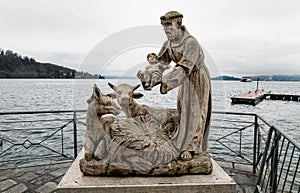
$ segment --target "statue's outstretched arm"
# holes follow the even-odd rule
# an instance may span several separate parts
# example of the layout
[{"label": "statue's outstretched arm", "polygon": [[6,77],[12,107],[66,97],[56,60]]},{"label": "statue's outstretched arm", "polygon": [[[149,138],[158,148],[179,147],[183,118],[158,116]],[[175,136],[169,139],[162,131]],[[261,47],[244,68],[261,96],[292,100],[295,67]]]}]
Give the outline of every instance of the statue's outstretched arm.
[{"label": "statue's outstretched arm", "polygon": [[162,81],[160,89],[161,94],[165,94],[169,91],[181,85],[184,80],[184,79],[188,78],[186,76],[186,72],[183,68],[178,66],[179,67],[175,67],[173,70],[162,77]]},{"label": "statue's outstretched arm", "polygon": [[164,94],[173,89],[181,85],[184,80],[188,77],[196,66],[199,59],[202,55],[200,51],[201,50],[200,46],[197,41],[193,38],[191,37],[186,40],[184,44],[184,50],[183,50],[181,59],[176,64],[175,68],[169,73],[163,76],[162,79],[161,89],[160,90],[162,94]]}]

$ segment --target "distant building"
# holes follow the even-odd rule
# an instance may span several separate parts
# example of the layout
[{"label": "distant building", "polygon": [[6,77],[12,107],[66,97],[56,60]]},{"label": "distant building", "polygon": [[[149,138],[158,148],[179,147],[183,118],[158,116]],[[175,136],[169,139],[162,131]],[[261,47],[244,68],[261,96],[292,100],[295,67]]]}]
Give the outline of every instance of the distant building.
[{"label": "distant building", "polygon": [[273,81],[272,77],[268,77],[263,80],[265,81]]}]

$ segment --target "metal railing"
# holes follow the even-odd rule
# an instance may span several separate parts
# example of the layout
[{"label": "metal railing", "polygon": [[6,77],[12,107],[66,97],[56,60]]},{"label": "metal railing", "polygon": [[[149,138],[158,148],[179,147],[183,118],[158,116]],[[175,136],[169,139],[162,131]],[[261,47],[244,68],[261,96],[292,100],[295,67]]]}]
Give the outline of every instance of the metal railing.
[{"label": "metal railing", "polygon": [[258,115],[253,113],[245,113],[223,112],[213,112],[211,129],[210,138],[210,150],[213,154],[215,159],[218,160],[227,162],[243,164],[252,166],[252,173],[256,174],[262,157],[264,152],[264,146],[267,139],[267,133],[270,126],[267,122]]},{"label": "metal railing", "polygon": [[0,166],[11,167],[22,165],[29,165],[47,163],[51,162],[51,163],[64,160],[72,160],[76,158],[78,149],[77,144],[82,143],[83,138],[78,139],[78,133],[82,136],[85,130],[84,123],[85,125],[85,118],[86,110],[80,110],[76,111],[68,110],[64,110],[60,111],[36,111],[14,112],[0,112]]},{"label": "metal railing", "polygon": [[[300,182],[298,171],[300,157],[300,149],[298,144],[281,130],[273,126],[260,116],[252,113],[213,112],[210,134],[210,150],[214,159],[227,162],[244,164],[252,166],[252,174],[258,174],[258,178],[256,192],[299,192]],[[31,164],[42,163],[46,161],[53,163],[64,160],[72,160],[77,157],[78,149],[82,148],[84,140],[86,110],[68,110],[64,111],[48,111],[4,112],[0,113],[0,168],[13,167],[24,164]]]},{"label": "metal railing", "polygon": [[276,192],[300,192],[300,174],[299,170],[300,154],[300,145],[283,131],[267,122],[264,118],[256,114],[246,113],[220,112],[214,112],[212,122],[210,137],[211,138],[210,143],[211,148],[210,151],[213,155],[214,159],[228,162],[252,165],[252,174],[258,174],[255,191],[260,193],[265,192],[275,193]]},{"label": "metal railing", "polygon": [[300,193],[300,174],[299,170],[300,154],[300,145],[284,132],[274,126],[271,126],[268,132],[268,136],[261,164],[257,183],[256,192],[295,192]]}]

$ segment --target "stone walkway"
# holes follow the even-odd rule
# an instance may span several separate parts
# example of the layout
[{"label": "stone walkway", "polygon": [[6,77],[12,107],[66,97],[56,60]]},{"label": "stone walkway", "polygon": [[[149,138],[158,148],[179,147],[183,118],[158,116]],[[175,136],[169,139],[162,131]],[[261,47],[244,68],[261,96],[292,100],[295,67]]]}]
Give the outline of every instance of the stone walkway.
[{"label": "stone walkway", "polygon": [[252,166],[248,166],[239,164],[235,164],[223,162],[218,162],[218,163],[225,171],[230,177],[234,179],[234,180],[238,185],[237,189],[237,193],[253,193],[255,189],[255,185],[257,180],[257,176],[253,174],[252,173]]},{"label": "stone walkway", "polygon": [[[8,169],[0,168],[0,192],[3,193],[50,193],[55,192],[56,187],[67,170],[70,166],[72,162],[65,162],[63,163],[53,164],[38,166],[31,167],[13,168]],[[244,166],[238,165],[232,166],[234,165],[222,162],[218,162],[221,167],[232,177],[239,186],[236,193],[250,193],[254,192],[254,185],[256,180],[255,176],[251,175],[252,168]]]},{"label": "stone walkway", "polygon": [[52,164],[40,166],[28,167],[16,168],[6,169],[0,168],[0,192],[3,193],[35,193],[33,192],[42,193],[48,193],[55,192],[56,187],[67,170],[70,166],[72,162],[64,162],[66,163]]}]

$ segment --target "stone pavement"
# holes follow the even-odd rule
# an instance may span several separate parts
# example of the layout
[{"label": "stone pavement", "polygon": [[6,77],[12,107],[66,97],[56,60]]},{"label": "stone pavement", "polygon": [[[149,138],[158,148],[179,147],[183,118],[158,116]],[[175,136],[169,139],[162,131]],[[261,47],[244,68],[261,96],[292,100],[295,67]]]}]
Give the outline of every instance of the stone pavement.
[{"label": "stone pavement", "polygon": [[[72,162],[62,162],[64,163],[51,164],[38,166],[17,168],[0,168],[0,193],[47,193],[55,192],[56,187],[67,170],[70,166]],[[234,165],[227,163],[221,162],[217,162],[235,181],[239,186],[237,192],[240,193],[252,193],[254,190],[254,185],[256,180],[256,176],[250,174],[253,168],[239,165]]]},{"label": "stone pavement", "polygon": [[59,182],[67,170],[70,166],[72,162],[61,162],[63,163],[52,164],[37,166],[30,167],[14,168],[0,168],[0,192],[3,193],[48,193],[55,192],[56,187]]},{"label": "stone pavement", "polygon": [[253,193],[255,189],[255,185],[257,180],[257,175],[253,174],[252,173],[252,166],[248,165],[238,164],[234,164],[225,162],[221,162],[219,161],[218,163],[230,177],[234,179],[234,181],[238,184],[237,193]]}]

